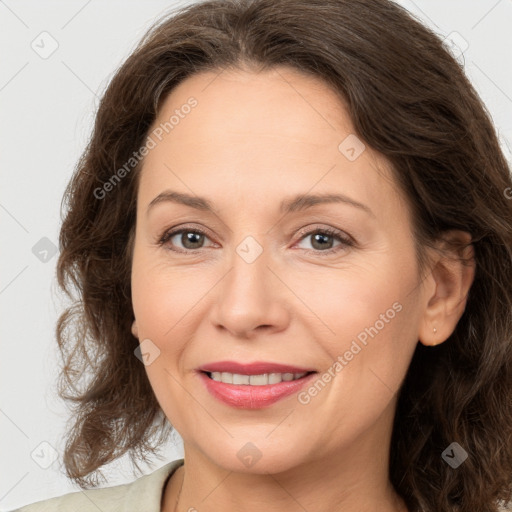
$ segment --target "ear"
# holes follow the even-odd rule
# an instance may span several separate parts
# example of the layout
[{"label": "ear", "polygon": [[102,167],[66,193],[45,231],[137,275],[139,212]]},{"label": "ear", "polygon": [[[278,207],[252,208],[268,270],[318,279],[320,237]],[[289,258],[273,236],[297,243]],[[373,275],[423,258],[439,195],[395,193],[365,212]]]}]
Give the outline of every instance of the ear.
[{"label": "ear", "polygon": [[467,296],[474,279],[475,269],[474,248],[471,244],[471,235],[465,231],[455,230],[445,231],[438,245],[439,251],[432,267],[431,273],[427,280],[431,286],[426,286],[424,290],[429,290],[426,299],[426,305],[420,325],[418,338],[421,343],[428,346],[434,346],[445,341],[453,332],[466,307]]},{"label": "ear", "polygon": [[134,337],[138,339],[138,330],[137,326],[136,321],[135,319],[132,324],[131,331]]}]

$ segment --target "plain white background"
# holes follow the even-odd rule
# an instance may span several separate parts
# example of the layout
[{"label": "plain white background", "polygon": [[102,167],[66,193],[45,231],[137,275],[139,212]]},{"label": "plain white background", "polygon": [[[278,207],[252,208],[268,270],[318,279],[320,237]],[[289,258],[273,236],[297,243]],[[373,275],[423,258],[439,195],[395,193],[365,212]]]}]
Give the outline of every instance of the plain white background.
[{"label": "plain white background", "polygon": [[[0,294],[2,351],[0,378],[0,446],[1,450],[0,511],[10,511],[22,505],[78,489],[65,476],[60,457],[68,412],[55,393],[58,360],[54,331],[56,319],[64,306],[54,280],[60,218],[60,205],[65,186],[88,139],[99,97],[117,68],[128,55],[150,24],[167,10],[193,2],[72,0],[65,2],[0,0],[0,44],[2,59],[0,69],[1,140],[0,163],[1,180],[0,197],[1,246],[0,257]],[[456,42],[453,52],[463,53],[459,58],[493,118],[506,156],[512,163],[512,0],[400,0],[402,4],[429,26],[443,39]],[[156,459],[148,466],[141,465],[147,473],[183,455],[181,441],[177,435],[162,451],[165,460]],[[125,459],[108,467],[109,485],[127,482],[136,478]],[[53,459],[54,449],[58,458],[45,469]]]}]

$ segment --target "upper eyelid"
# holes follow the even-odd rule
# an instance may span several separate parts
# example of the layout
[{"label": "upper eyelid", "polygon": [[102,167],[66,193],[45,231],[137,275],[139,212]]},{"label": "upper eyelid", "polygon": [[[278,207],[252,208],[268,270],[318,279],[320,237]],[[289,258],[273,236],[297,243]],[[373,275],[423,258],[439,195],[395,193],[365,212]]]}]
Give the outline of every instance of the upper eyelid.
[{"label": "upper eyelid", "polygon": [[305,228],[298,231],[298,235],[302,238],[306,236],[309,236],[317,232],[321,232],[323,231],[327,232],[332,236],[338,237],[342,239],[346,238],[355,244],[355,239],[351,235],[345,231],[338,228],[335,228],[331,226],[326,226],[318,225],[311,227]]}]

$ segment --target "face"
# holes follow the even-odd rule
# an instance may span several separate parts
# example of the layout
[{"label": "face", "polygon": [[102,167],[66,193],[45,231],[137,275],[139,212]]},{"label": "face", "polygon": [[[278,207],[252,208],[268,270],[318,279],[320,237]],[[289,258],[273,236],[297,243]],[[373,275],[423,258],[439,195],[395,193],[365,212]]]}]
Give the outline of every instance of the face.
[{"label": "face", "polygon": [[[383,157],[357,141],[348,113],[337,95],[321,82],[284,67],[258,74],[247,71],[197,74],[181,83],[165,101],[150,133],[154,143],[146,156],[140,178],[132,273],[132,294],[135,320],[134,331],[147,352],[146,370],[156,396],[169,421],[181,435],[187,449],[234,471],[273,472],[344,453],[370,435],[377,442],[389,433],[396,396],[418,340],[418,328],[426,302],[418,272],[409,209]],[[292,366],[291,372],[265,366],[245,370],[221,365],[226,374],[296,373],[315,371],[298,380],[275,383],[254,379],[252,385],[213,382],[200,368],[225,360],[246,365],[257,362]],[[294,201],[299,195],[340,195],[336,201]],[[242,464],[245,452],[262,458],[254,467]]]}]

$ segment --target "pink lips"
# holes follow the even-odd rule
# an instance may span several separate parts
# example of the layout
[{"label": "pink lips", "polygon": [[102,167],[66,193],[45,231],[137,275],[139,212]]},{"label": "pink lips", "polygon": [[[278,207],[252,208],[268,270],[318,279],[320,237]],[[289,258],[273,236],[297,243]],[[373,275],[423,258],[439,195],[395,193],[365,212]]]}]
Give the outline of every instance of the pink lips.
[{"label": "pink lips", "polygon": [[[267,407],[292,394],[296,393],[314,377],[316,371],[311,369],[273,363],[257,362],[246,365],[230,361],[224,361],[205,365],[197,369],[201,380],[210,394],[224,403],[233,407],[243,409],[257,409]],[[225,372],[249,375],[257,375],[267,373],[297,373],[312,372],[299,379],[291,381],[283,381],[279,383],[259,386],[227,384],[222,382],[215,381],[208,376],[206,372]]]}]

